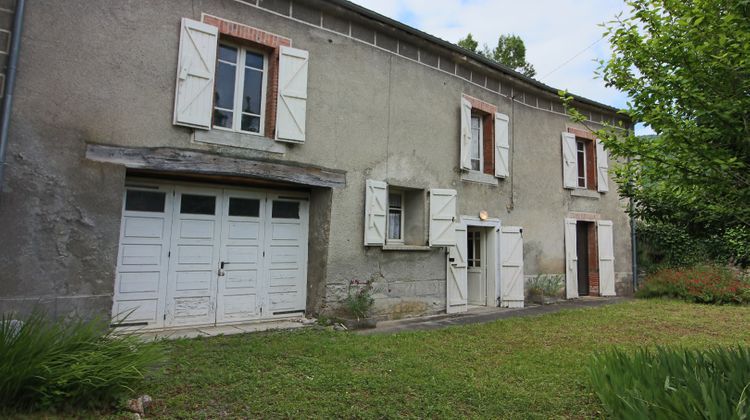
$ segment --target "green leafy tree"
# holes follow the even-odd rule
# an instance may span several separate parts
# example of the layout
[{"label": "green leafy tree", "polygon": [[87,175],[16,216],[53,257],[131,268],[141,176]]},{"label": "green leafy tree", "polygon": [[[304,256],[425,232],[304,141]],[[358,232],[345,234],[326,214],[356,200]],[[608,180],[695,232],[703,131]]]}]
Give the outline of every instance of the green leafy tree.
[{"label": "green leafy tree", "polygon": [[484,56],[494,61],[505,65],[527,76],[532,77],[536,74],[533,65],[526,61],[526,48],[523,39],[516,35],[510,34],[500,36],[496,47],[492,49],[485,43],[481,50],[478,49],[479,45],[470,32],[466,37],[459,40],[457,44],[461,47]]},{"label": "green leafy tree", "polygon": [[[631,133],[625,136],[613,129],[600,130],[597,134],[611,154],[620,160],[614,171],[623,196],[633,199],[635,215],[643,220],[678,225],[694,236],[705,237],[720,235],[730,229],[747,229],[750,225],[750,0],[626,0],[631,12],[626,16],[621,15],[604,25],[613,51],[609,59],[601,61],[598,74],[607,84],[627,94],[630,99],[625,113],[634,121],[645,123],[656,132],[657,136],[637,137]],[[582,121],[582,115],[569,108],[575,119]]]},{"label": "green leafy tree", "polygon": [[526,61],[526,49],[524,41],[519,36],[512,34],[500,36],[496,47],[492,52],[491,58],[495,61],[506,65],[522,73],[527,76],[532,77],[536,74],[533,65]]},{"label": "green leafy tree", "polygon": [[472,52],[477,52],[478,44],[478,43],[473,37],[471,33],[469,33],[466,37],[459,40],[457,44],[459,46]]}]

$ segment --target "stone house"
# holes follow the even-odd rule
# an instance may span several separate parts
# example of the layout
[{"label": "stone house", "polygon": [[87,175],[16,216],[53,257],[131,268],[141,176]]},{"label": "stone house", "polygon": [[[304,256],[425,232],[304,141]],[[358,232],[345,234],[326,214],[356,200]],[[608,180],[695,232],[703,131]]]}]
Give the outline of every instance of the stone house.
[{"label": "stone house", "polygon": [[[354,282],[374,281],[377,316],[394,317],[465,311],[471,305],[516,307],[524,304],[524,280],[546,272],[564,275],[567,298],[631,293],[630,223],[608,172],[608,155],[584,125],[575,124],[566,116],[556,90],[456,46],[344,0],[100,0],[39,0],[26,3],[0,200],[0,311],[25,310],[38,305],[57,315],[76,313],[111,315],[130,313],[126,323],[144,328],[172,328],[315,315],[335,310]],[[577,96],[573,104],[589,117],[588,126],[627,122],[614,108]]]}]

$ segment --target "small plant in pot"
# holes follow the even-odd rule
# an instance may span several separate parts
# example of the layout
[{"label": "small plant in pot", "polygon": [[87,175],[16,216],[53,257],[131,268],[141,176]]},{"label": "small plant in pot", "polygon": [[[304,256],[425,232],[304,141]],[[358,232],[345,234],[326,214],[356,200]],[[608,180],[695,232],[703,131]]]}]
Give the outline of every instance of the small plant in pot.
[{"label": "small plant in pot", "polygon": [[370,317],[372,308],[374,304],[374,299],[372,295],[374,291],[372,280],[366,281],[353,280],[349,283],[348,290],[348,294],[344,301],[344,308],[350,318],[344,320],[346,327],[352,329],[374,328],[377,325],[375,319]]},{"label": "small plant in pot", "polygon": [[549,304],[560,300],[563,283],[563,275],[540,274],[528,281],[527,286],[527,292],[529,301],[538,304]]}]

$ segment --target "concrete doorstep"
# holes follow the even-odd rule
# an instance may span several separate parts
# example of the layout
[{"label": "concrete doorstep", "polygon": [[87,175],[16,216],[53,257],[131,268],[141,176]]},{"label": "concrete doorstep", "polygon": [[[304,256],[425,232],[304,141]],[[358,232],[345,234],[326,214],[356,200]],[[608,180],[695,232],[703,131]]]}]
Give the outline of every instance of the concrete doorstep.
[{"label": "concrete doorstep", "polygon": [[578,299],[563,301],[559,303],[546,305],[531,305],[521,308],[477,307],[471,307],[466,313],[452,314],[443,314],[425,317],[385,321],[379,322],[374,329],[355,331],[359,334],[364,335],[438,329],[450,326],[492,322],[496,320],[517,317],[537,316],[569,309],[586,308],[594,307],[621,302],[627,299],[623,297],[583,297]]}]

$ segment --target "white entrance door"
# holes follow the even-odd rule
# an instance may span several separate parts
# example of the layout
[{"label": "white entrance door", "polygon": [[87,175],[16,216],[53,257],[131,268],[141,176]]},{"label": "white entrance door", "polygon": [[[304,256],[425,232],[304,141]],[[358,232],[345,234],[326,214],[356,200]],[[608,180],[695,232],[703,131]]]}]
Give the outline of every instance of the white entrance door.
[{"label": "white entrance door", "polygon": [[487,284],[485,272],[487,260],[483,257],[485,251],[486,245],[483,240],[483,233],[481,229],[473,228],[469,227],[467,233],[467,300],[469,305],[478,305],[482,306],[486,305],[487,298],[486,294]]},{"label": "white entrance door", "polygon": [[180,187],[176,187],[171,240],[171,251],[166,302],[166,326],[211,324],[215,322],[215,317],[217,282],[217,269],[219,261],[219,249],[221,230],[220,216],[221,212],[221,190]]},{"label": "white entrance door", "polygon": [[265,194],[261,193],[229,190],[225,190],[223,197],[220,263],[219,262],[216,323],[243,321],[260,317],[261,299],[260,292],[265,282],[263,276],[264,230],[263,217],[265,213]]},{"label": "white entrance door", "polygon": [[456,245],[448,247],[448,252],[446,294],[446,313],[452,313],[465,312],[467,309],[467,230],[466,224],[460,223],[455,224]]},{"label": "white entrance door", "polygon": [[503,287],[501,306],[513,308],[520,308],[524,306],[524,281],[523,239],[521,227],[507,226],[502,228],[501,237],[501,268]]},{"label": "white entrance door", "polygon": [[264,306],[263,317],[281,316],[305,311],[306,300],[307,236],[308,228],[308,199],[288,194],[268,194],[268,204],[266,208],[265,239],[265,266],[267,282],[267,302]]}]

